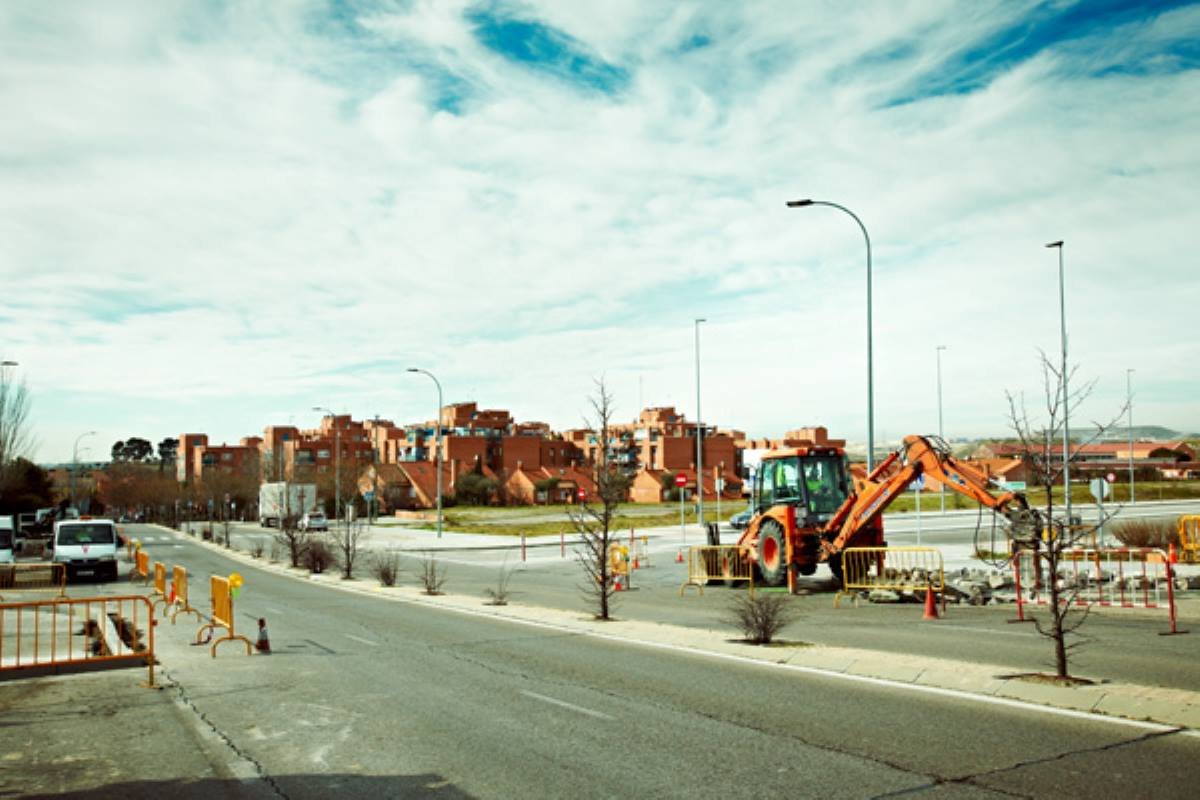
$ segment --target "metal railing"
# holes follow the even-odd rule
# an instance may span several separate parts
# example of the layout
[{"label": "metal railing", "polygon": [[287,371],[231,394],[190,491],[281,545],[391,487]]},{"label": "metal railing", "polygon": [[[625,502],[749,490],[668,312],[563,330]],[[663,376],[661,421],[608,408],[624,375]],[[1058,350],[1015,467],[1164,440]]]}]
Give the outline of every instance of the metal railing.
[{"label": "metal railing", "polygon": [[1183,515],[1177,522],[1177,532],[1180,543],[1180,548],[1176,558],[1185,563],[1200,563],[1200,515]]},{"label": "metal railing", "polygon": [[[1059,568],[1056,578],[1059,604],[1079,607],[1096,606],[1107,608],[1162,610],[1169,614],[1169,634],[1184,633],[1177,628],[1173,570],[1167,553],[1158,548],[1110,548],[1102,549],[1083,548],[1062,551],[1058,556]],[[1031,551],[1021,551],[1012,558],[1017,591],[1018,621],[1025,621],[1024,606],[1049,606],[1051,601],[1045,557]]]},{"label": "metal railing", "polygon": [[153,614],[149,599],[140,595],[82,598],[59,598],[37,601],[0,604],[0,672],[85,664],[127,661],[142,661],[148,669],[147,686],[154,687],[154,629]]},{"label": "metal railing", "polygon": [[[234,628],[234,617],[233,600],[229,578],[211,575],[210,584],[211,606],[212,610],[210,620],[198,629],[195,639],[195,644],[202,644],[211,640],[212,632],[217,628],[223,628],[227,634],[211,642],[211,654],[214,659],[218,645],[223,642],[237,639],[245,642],[247,655],[251,655],[251,641],[244,636],[236,634]],[[209,638],[202,641],[200,636],[206,629],[209,633]]]},{"label": "metal railing", "polygon": [[705,585],[723,580],[728,586],[742,581],[747,583],[749,592],[753,597],[754,589],[754,566],[737,545],[718,545],[716,546],[689,546],[687,560],[688,575],[684,583],[680,586],[679,593],[682,597],[688,586],[696,586],[702,596]]},{"label": "metal railing", "polygon": [[32,564],[28,563],[0,564],[0,589],[6,589],[14,592],[46,590],[56,591],[60,597],[65,595],[67,574],[65,564],[57,563]]},{"label": "metal railing", "polygon": [[942,554],[938,549],[927,547],[864,547],[845,549],[842,553],[843,588],[835,595],[834,606],[839,607],[842,596],[852,596],[857,604],[859,592],[881,590],[897,592],[911,592],[932,591],[941,596],[944,606],[945,578]]}]

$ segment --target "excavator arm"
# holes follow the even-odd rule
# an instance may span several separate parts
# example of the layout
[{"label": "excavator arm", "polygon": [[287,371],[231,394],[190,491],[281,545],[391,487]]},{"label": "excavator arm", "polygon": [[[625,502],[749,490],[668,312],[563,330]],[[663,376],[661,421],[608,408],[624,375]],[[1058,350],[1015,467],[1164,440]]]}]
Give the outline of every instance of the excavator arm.
[{"label": "excavator arm", "polygon": [[[1008,491],[994,493],[987,475],[953,457],[944,443],[939,440],[914,435],[904,438],[902,447],[878,465],[856,488],[821,531],[820,558],[825,561],[838,553],[861,532],[873,525],[896,498],[902,495],[916,479],[926,476],[1008,518],[1015,531],[1033,525],[1036,531],[1036,513],[1030,509],[1023,494]],[[897,463],[900,468],[888,474]]]}]

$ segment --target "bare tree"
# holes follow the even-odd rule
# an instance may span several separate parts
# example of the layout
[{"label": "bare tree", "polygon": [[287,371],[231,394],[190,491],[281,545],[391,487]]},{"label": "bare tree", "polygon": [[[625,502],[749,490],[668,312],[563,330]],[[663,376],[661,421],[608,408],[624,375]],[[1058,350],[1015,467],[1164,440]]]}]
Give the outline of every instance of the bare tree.
[{"label": "bare tree", "polygon": [[593,479],[596,486],[595,497],[588,495],[566,509],[571,522],[582,538],[581,548],[576,551],[576,556],[584,572],[585,581],[581,588],[585,597],[596,604],[596,619],[610,620],[615,588],[612,578],[609,548],[616,540],[614,522],[619,504],[627,498],[630,480],[613,461],[610,446],[610,428],[614,411],[613,395],[608,391],[604,379],[600,378],[596,382],[596,392],[589,400],[592,410],[592,419],[587,420],[588,427],[600,436],[593,465]]},{"label": "bare tree", "polygon": [[[1031,551],[1036,582],[1046,582],[1048,593],[1047,619],[1034,618],[1038,633],[1053,641],[1056,676],[1060,679],[1069,679],[1069,653],[1082,642],[1067,643],[1067,637],[1076,633],[1088,616],[1090,605],[1076,603],[1082,587],[1068,582],[1058,573],[1066,552],[1083,544],[1107,518],[1101,519],[1097,526],[1076,526],[1068,516],[1066,500],[1071,487],[1064,486],[1064,503],[1056,509],[1051,490],[1062,481],[1065,467],[1078,460],[1083,447],[1093,442],[1125,415],[1127,408],[1123,405],[1107,424],[1093,422],[1093,431],[1087,436],[1067,443],[1067,453],[1063,454],[1063,432],[1071,413],[1091,394],[1095,380],[1080,384],[1075,381],[1073,367],[1065,374],[1050,361],[1043,351],[1040,355],[1043,378],[1044,416],[1031,420],[1023,396],[1007,392],[1010,425],[1020,442],[1021,452],[1032,482],[1045,490],[1045,506],[1036,525],[1013,529],[1014,558],[1019,558],[1021,551]],[[1080,386],[1065,394],[1064,385]]]},{"label": "bare tree", "polygon": [[353,571],[362,542],[368,537],[368,531],[366,525],[358,521],[340,525],[336,525],[331,528],[331,536],[339,554],[343,578],[348,580],[353,578]]},{"label": "bare tree", "polygon": [[[279,518],[279,531],[274,537],[275,542],[288,550],[291,567],[299,567],[308,547],[309,537],[307,533],[299,529],[299,516],[291,506],[291,485],[285,481],[282,485],[282,501]],[[300,507],[304,507],[304,490],[300,489],[299,496]]]},{"label": "bare tree", "polygon": [[13,379],[11,368],[7,366],[0,366],[0,483],[4,478],[10,464],[18,458],[27,456],[36,444],[29,425],[30,397],[24,378],[18,381]]}]

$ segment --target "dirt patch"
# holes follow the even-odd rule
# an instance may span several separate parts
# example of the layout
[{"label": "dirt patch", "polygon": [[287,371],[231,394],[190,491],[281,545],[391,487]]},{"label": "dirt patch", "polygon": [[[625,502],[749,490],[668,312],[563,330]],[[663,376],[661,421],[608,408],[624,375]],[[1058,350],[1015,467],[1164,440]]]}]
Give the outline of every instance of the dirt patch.
[{"label": "dirt patch", "polygon": [[1096,685],[1096,681],[1088,679],[1069,676],[1065,677],[1044,673],[1021,673],[1017,674],[1001,675],[996,677],[1003,680],[1017,680],[1026,682],[1067,687],[1088,686]]}]

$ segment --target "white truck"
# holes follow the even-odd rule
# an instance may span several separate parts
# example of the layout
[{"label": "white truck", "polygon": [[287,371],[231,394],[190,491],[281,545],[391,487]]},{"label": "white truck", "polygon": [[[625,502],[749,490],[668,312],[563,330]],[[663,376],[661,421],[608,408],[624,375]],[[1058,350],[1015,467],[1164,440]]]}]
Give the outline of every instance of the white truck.
[{"label": "white truck", "polygon": [[315,510],[317,503],[317,487],[313,483],[267,482],[260,485],[259,506],[259,524],[264,527],[275,527],[280,525],[282,519],[287,518],[298,519]]}]

